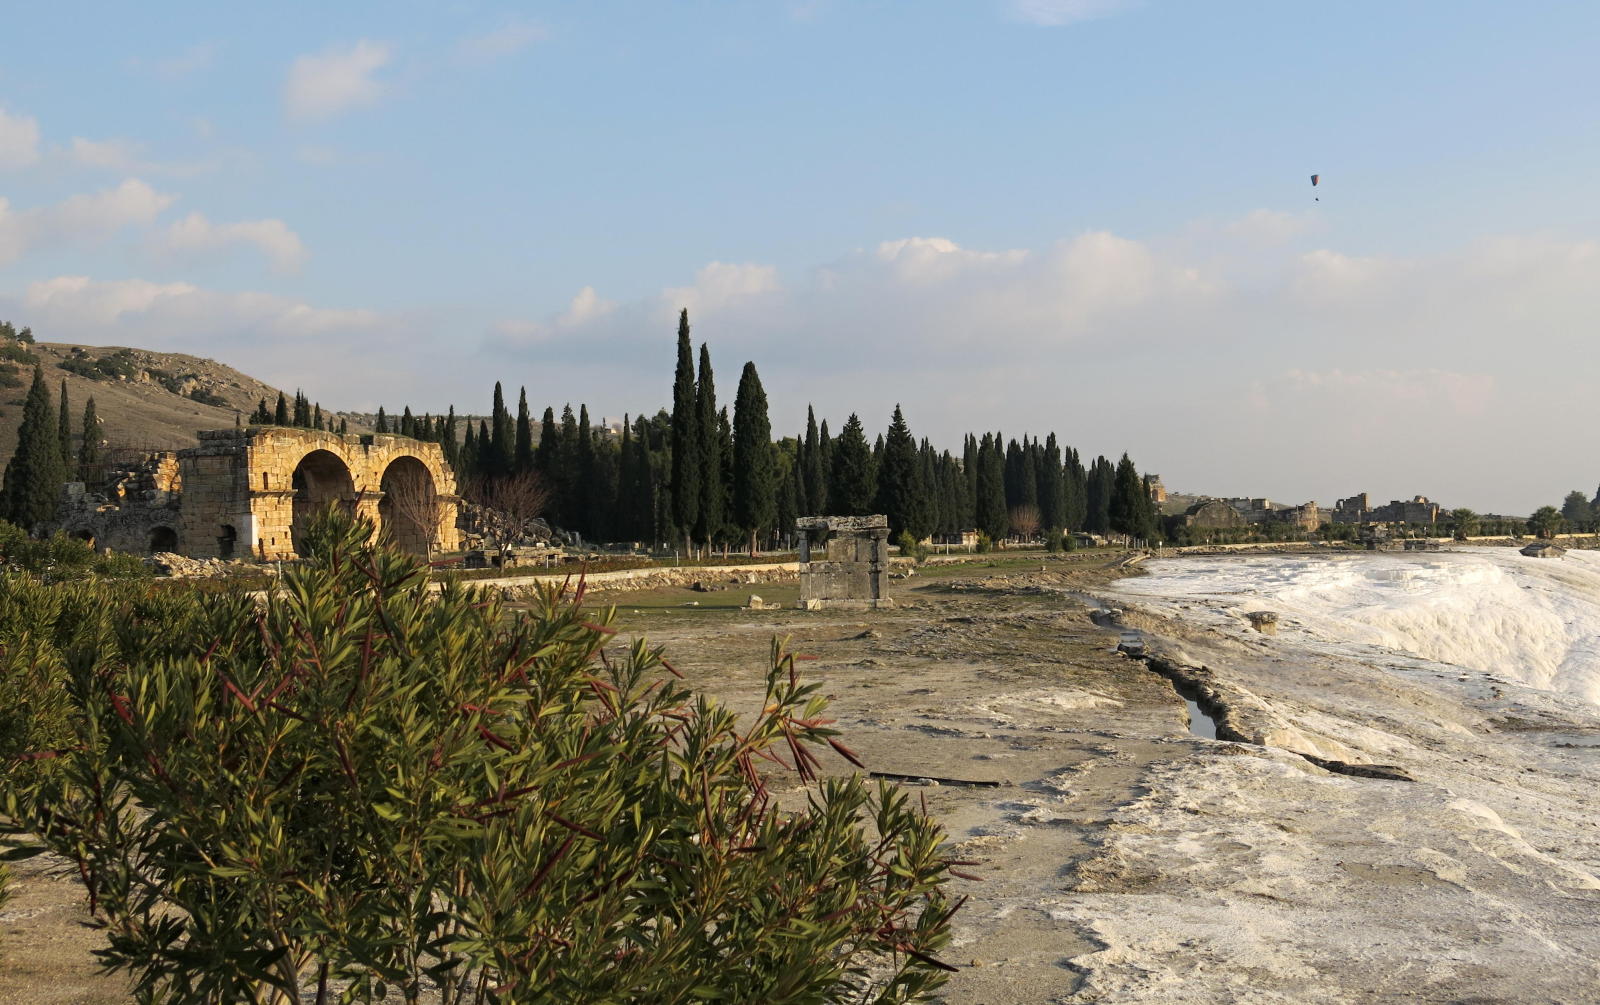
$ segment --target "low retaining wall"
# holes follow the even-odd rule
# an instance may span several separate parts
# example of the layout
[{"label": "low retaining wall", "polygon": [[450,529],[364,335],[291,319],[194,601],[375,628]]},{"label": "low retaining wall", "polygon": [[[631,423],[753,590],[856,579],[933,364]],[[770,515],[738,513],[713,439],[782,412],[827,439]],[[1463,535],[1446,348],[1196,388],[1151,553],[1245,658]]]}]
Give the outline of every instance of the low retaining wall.
[{"label": "low retaining wall", "polygon": [[[724,586],[795,581],[798,576],[799,562],[699,567],[653,567],[592,573],[582,578],[588,592],[631,591],[661,588],[687,588],[700,581],[708,586]],[[580,576],[577,572],[556,573],[466,581],[465,585],[498,590],[503,599],[514,600],[531,595],[543,586],[570,581],[575,586]]]}]

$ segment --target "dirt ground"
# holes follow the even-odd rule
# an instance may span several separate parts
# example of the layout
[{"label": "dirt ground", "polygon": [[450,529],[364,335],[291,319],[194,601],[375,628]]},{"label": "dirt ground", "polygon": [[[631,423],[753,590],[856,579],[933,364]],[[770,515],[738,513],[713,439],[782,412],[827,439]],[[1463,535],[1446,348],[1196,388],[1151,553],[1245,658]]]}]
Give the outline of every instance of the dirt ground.
[{"label": "dirt ground", "polygon": [[[1057,907],[1078,891],[1137,887],[1137,876],[1108,877],[1092,864],[1113,811],[1144,793],[1143,778],[1154,764],[1185,759],[1205,742],[1189,735],[1184,703],[1165,680],[1114,652],[1117,632],[1095,626],[1079,594],[1120,575],[1112,558],[1099,554],[1036,556],[927,568],[890,586],[896,607],[878,612],[804,612],[793,609],[794,585],[740,585],[709,594],[678,590],[593,595],[593,602],[617,604],[620,646],[641,634],[662,645],[690,683],[742,711],[758,705],[772,637],[787,637],[792,650],[816,657],[803,668],[823,680],[845,740],[873,770],[942,781],[912,783],[947,828],[955,857],[976,861],[981,882],[954,880],[955,893],[971,897],[956,919],[948,961],[961,967],[944,992],[951,1003],[1047,1002],[1071,995],[1080,982],[1068,959],[1099,948]],[[98,934],[83,926],[81,886],[56,863],[21,862],[14,898],[0,917],[0,1002],[108,1002],[124,1000],[120,980],[96,975],[90,954]],[[742,610],[752,592],[783,609]],[[834,771],[852,770],[843,761],[828,761]]]}]

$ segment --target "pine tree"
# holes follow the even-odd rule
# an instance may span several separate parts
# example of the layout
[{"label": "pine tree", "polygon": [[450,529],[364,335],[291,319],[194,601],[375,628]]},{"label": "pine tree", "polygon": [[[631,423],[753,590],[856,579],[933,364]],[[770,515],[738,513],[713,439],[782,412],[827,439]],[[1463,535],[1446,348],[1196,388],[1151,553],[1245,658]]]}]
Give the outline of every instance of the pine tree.
[{"label": "pine tree", "polygon": [[82,417],[82,436],[77,458],[78,480],[85,480],[95,476],[100,460],[100,444],[104,433],[97,416],[95,401],[92,395],[87,400]]},{"label": "pine tree", "polygon": [[685,308],[680,314],[670,430],[672,512],[678,531],[687,538],[699,526],[703,463],[693,354],[687,312]]},{"label": "pine tree", "polygon": [[777,516],[775,463],[766,395],[753,362],[747,362],[743,368],[736,395],[733,425],[733,491],[735,520],[740,529],[748,534],[750,555],[756,554],[760,539],[772,530]]},{"label": "pine tree", "polygon": [[519,405],[515,428],[515,443],[513,461],[513,469],[515,473],[521,475],[533,470],[534,464],[532,426],[525,386],[519,392]]},{"label": "pine tree", "polygon": [[1112,529],[1135,538],[1150,540],[1156,536],[1153,508],[1148,489],[1128,455],[1124,452],[1116,468],[1109,506],[1109,520]]},{"label": "pine tree", "polygon": [[251,424],[258,425],[268,425],[272,424],[272,417],[264,397],[259,399],[257,408],[251,418]]},{"label": "pine tree", "polygon": [[715,537],[721,533],[725,517],[725,487],[723,476],[722,438],[718,420],[714,379],[708,346],[703,342],[700,348],[699,367],[696,384],[696,432],[698,436],[697,454],[701,465],[699,512],[694,536],[710,548]]},{"label": "pine tree", "polygon": [[829,514],[843,516],[866,515],[870,513],[875,496],[871,466],[871,449],[867,443],[859,417],[852,413],[832,447],[832,467],[828,480],[830,495]]},{"label": "pine tree", "polygon": [[41,368],[36,364],[33,380],[26,398],[15,452],[6,467],[0,495],[4,502],[4,516],[11,522],[29,531],[54,519],[66,473],[58,442],[59,419],[55,412]]},{"label": "pine tree", "polygon": [[75,469],[75,459],[72,444],[71,423],[66,379],[60,381],[60,392],[58,422],[58,446],[60,451],[64,475],[70,475]]},{"label": "pine tree", "polygon": [[906,531],[919,541],[931,531],[927,517],[927,493],[922,476],[922,463],[917,446],[898,402],[893,412],[885,443],[878,473],[878,507],[888,518],[892,538]]}]

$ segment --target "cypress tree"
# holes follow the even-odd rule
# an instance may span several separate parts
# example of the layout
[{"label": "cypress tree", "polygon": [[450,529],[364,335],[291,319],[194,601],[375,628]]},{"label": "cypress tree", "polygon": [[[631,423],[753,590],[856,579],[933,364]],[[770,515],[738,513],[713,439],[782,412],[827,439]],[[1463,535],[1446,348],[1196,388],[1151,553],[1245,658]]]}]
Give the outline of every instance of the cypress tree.
[{"label": "cypress tree", "polygon": [[926,514],[926,496],[917,446],[898,402],[894,409],[882,452],[878,476],[878,507],[888,518],[892,537],[906,531],[919,541],[928,533]]},{"label": "cypress tree", "polygon": [[504,402],[501,383],[497,381],[494,388],[491,416],[491,453],[490,474],[496,479],[508,476],[513,471],[515,456],[515,435],[513,422]]},{"label": "cypress tree", "polygon": [[457,467],[459,463],[460,444],[458,438],[457,418],[452,404],[448,408],[447,416],[443,420],[440,437],[446,459],[453,469]]},{"label": "cypress tree", "polygon": [[832,447],[832,467],[829,477],[830,504],[829,511],[831,515],[850,516],[869,514],[875,496],[871,466],[871,449],[867,443],[859,417],[852,413]]},{"label": "cypress tree", "polygon": [[576,492],[580,476],[580,448],[577,419],[568,403],[562,414],[560,441],[561,453],[557,463],[557,475],[554,490],[558,503],[557,511],[561,514],[562,523],[568,530],[577,530],[581,516],[576,505]]},{"label": "cypress tree", "polygon": [[1093,533],[1105,534],[1111,531],[1110,509],[1115,473],[1109,461],[1103,455],[1096,457],[1086,476],[1086,502],[1085,527]]},{"label": "cypress tree", "polygon": [[583,536],[596,541],[601,535],[599,504],[601,500],[596,482],[598,460],[591,423],[586,404],[580,403],[574,473],[570,488],[575,524]]},{"label": "cypress tree", "polygon": [[1067,517],[1063,460],[1056,436],[1053,432],[1048,435],[1041,453],[1037,471],[1038,485],[1038,497],[1042,524],[1058,534],[1067,527]]},{"label": "cypress tree", "polygon": [[60,451],[64,476],[70,474],[75,470],[74,455],[71,445],[72,438],[70,414],[66,379],[60,381],[60,394],[58,420],[58,446]]},{"label": "cypress tree", "polygon": [[308,428],[310,424],[310,414],[309,403],[302,391],[297,390],[293,404],[292,425],[298,428]]},{"label": "cypress tree", "polygon": [[316,403],[313,407],[313,411],[312,424],[313,428],[320,430],[324,429],[324,423],[322,411],[320,407],[320,403]]},{"label": "cypress tree", "polygon": [[751,556],[756,553],[760,538],[772,529],[777,517],[775,466],[767,399],[754,363],[748,361],[743,368],[736,395],[732,434],[733,442],[733,490],[735,522],[748,536]]},{"label": "cypress tree", "polygon": [[513,460],[513,469],[518,475],[533,471],[534,462],[531,420],[525,387],[520,390],[518,411],[515,430],[515,444]]},{"label": "cypress tree", "polygon": [[701,481],[704,464],[700,452],[699,416],[693,355],[687,311],[683,309],[680,314],[670,427],[671,475],[670,481],[674,518],[678,531],[686,537],[693,533],[700,521]]},{"label": "cypress tree", "polygon": [[964,498],[961,510],[964,526],[957,529],[962,530],[977,527],[977,519],[981,465],[979,441],[974,434],[968,433],[964,440],[962,469],[964,484]]},{"label": "cypress tree", "polygon": [[[280,391],[278,395],[276,406],[274,413],[273,424],[280,426],[287,426],[290,424],[288,407],[284,394]],[[382,419],[382,411],[380,407],[380,423]]]},{"label": "cypress tree", "polygon": [[459,481],[464,484],[470,484],[476,476],[477,447],[475,429],[469,421],[465,426],[464,436],[455,465]]},{"label": "cypress tree", "polygon": [[660,541],[662,528],[657,518],[657,474],[652,461],[648,421],[641,415],[636,421],[635,426],[633,471],[634,481],[629,491],[629,503],[632,509],[634,533],[641,540],[654,544]]},{"label": "cypress tree", "polygon": [[348,427],[347,418],[341,416],[338,431],[340,435],[346,435],[348,432]]},{"label": "cypress tree", "polygon": [[405,405],[403,411],[399,425],[399,430],[400,435],[414,438],[416,435],[416,421],[408,405]]},{"label": "cypress tree", "polygon": [[103,430],[97,416],[95,401],[92,395],[87,400],[82,417],[82,437],[77,458],[78,479],[83,480],[93,476],[100,461],[100,444],[103,434]]},{"label": "cypress tree", "polygon": [[833,445],[826,418],[819,425],[818,450],[818,465],[820,473],[816,490],[818,494],[813,496],[813,502],[818,503],[820,509],[831,509],[833,498],[830,482],[833,468]]},{"label": "cypress tree", "polygon": [[54,519],[65,474],[58,441],[59,418],[55,413],[41,368],[36,364],[33,380],[26,398],[15,452],[5,469],[3,487],[0,492],[3,496],[6,519],[29,531]]},{"label": "cypress tree", "polygon": [[384,408],[380,405],[378,409],[374,428],[376,433],[388,434],[391,431]]},{"label": "cypress tree", "polygon": [[779,487],[776,499],[776,527],[781,541],[788,541],[795,534],[796,521],[801,514],[798,499],[800,484],[800,466],[798,454],[801,442],[797,440],[796,447],[796,454],[791,456],[789,463],[782,465],[783,471],[779,481]]},{"label": "cypress tree", "polygon": [[251,418],[251,424],[258,425],[268,425],[272,423],[272,417],[270,412],[267,407],[265,397],[259,399],[257,408]]},{"label": "cypress tree", "polygon": [[800,473],[802,502],[809,514],[821,514],[826,511],[828,503],[826,488],[825,458],[813,409],[808,403],[803,459],[805,463]]},{"label": "cypress tree", "polygon": [[558,471],[561,448],[560,432],[555,419],[553,408],[547,406],[543,414],[541,433],[534,457],[534,468],[547,488],[553,491],[558,483]]},{"label": "cypress tree", "polygon": [[725,488],[723,474],[722,436],[719,426],[714,380],[708,346],[703,342],[700,348],[699,367],[696,385],[696,431],[698,439],[697,453],[701,468],[699,481],[700,489],[699,512],[695,530],[695,538],[710,548],[715,537],[721,533],[725,517]]}]

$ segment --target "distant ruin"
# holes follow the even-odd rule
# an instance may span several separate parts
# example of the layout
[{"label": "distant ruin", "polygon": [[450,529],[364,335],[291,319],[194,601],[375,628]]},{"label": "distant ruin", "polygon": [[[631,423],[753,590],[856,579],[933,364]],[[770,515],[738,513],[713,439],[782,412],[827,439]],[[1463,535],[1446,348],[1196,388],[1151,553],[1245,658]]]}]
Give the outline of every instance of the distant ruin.
[{"label": "distant ruin", "polygon": [[333,503],[370,520],[399,547],[416,554],[459,548],[457,485],[439,444],[388,434],[342,434],[294,427],[253,426],[198,432],[199,446],[179,450],[142,452],[110,466],[101,482],[67,484],[58,523],[70,534],[97,546],[138,553],[171,552],[197,558],[253,558],[271,561],[298,557],[305,530],[314,514]]},{"label": "distant ruin", "polygon": [[[892,601],[883,594],[882,584],[888,563],[888,519],[883,515],[849,517],[804,516],[796,521],[799,538],[799,608],[810,610],[829,608],[870,609],[892,606]],[[822,558],[814,559],[813,548],[822,548]]]}]

